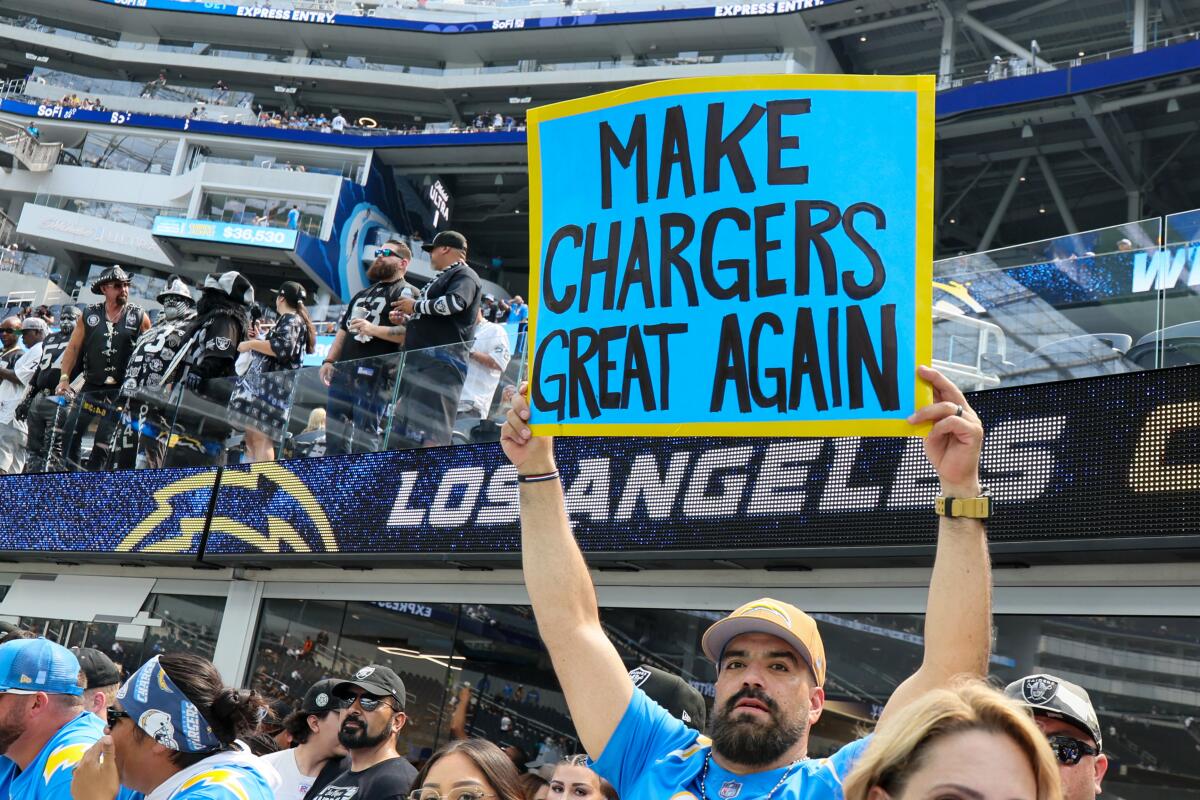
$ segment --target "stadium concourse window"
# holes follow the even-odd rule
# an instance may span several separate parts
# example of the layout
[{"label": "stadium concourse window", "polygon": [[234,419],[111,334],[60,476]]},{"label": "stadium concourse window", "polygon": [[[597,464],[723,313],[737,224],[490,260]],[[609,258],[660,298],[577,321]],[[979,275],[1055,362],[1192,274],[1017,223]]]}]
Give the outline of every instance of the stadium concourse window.
[{"label": "stadium concourse window", "polygon": [[300,213],[298,229],[311,235],[319,235],[325,213],[324,204],[298,199],[236,196],[218,193],[207,193],[202,196],[199,218],[241,224],[283,228],[288,226],[288,215],[293,206],[297,206]]},{"label": "stadium concourse window", "polygon": [[[469,703],[462,732],[521,747],[533,759],[545,746],[567,755],[579,749],[573,728],[528,606],[268,599],[264,606],[253,665],[253,686],[274,696],[297,702],[311,683],[324,677],[347,676],[369,662],[389,665],[406,681],[409,719],[401,750],[418,760],[451,737],[457,702]],[[1200,745],[1200,723],[1193,719],[1200,704],[1200,617],[1067,617],[1015,615],[995,617],[996,634],[990,671],[993,682],[1003,684],[1042,671],[1081,685],[1089,691],[1102,724],[1105,750],[1112,762],[1104,790],[1130,800],[1155,797],[1200,798],[1200,767],[1194,755]],[[812,734],[811,755],[825,756],[870,727],[896,686],[919,667],[923,649],[921,615],[816,613],[827,653],[826,710]],[[699,637],[719,612],[654,609],[604,608],[601,621],[628,669],[645,663],[678,674],[698,690],[711,708],[716,671],[699,652]]]},{"label": "stadium concourse window", "polygon": [[80,146],[63,150],[63,163],[71,163],[86,167],[139,173],[170,174],[177,147],[177,142],[163,138],[138,135],[114,134],[88,132]]},{"label": "stadium concourse window", "polygon": [[122,223],[145,229],[152,229],[155,218],[160,215],[178,214],[180,210],[155,206],[146,206],[98,200],[89,200],[55,195],[37,194],[34,199],[34,204]]},{"label": "stadium concourse window", "polygon": [[93,647],[109,654],[128,674],[156,654],[168,652],[189,652],[211,659],[214,655],[217,636],[222,620],[225,598],[215,596],[151,594],[142,609],[150,618],[161,621],[161,625],[146,628],[142,641],[118,640],[116,623],[87,622],[29,617],[22,617],[19,623],[21,627],[70,647],[77,646]]}]

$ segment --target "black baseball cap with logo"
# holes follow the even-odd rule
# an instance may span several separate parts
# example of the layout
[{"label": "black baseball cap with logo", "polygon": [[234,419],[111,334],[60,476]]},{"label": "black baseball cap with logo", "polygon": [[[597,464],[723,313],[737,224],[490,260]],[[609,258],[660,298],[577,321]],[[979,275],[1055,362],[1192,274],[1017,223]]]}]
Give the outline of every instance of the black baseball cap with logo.
[{"label": "black baseball cap with logo", "polygon": [[348,687],[356,687],[368,694],[378,697],[391,697],[396,701],[400,710],[404,710],[406,699],[406,690],[403,682],[394,671],[384,665],[370,664],[357,671],[351,679],[337,681],[332,689],[335,694]]},{"label": "black baseball cap with logo", "polygon": [[1101,729],[1098,718],[1087,691],[1080,686],[1053,675],[1043,674],[1033,674],[1014,681],[1005,688],[1004,694],[1028,707],[1035,714],[1063,720],[1076,726],[1091,735],[1098,748],[1103,746]]},{"label": "black baseball cap with logo", "polygon": [[422,244],[422,249],[426,252],[430,252],[435,248],[444,246],[458,249],[466,253],[468,250],[468,245],[464,236],[456,231],[447,230],[437,233],[432,242]]},{"label": "black baseball cap with logo", "polygon": [[116,685],[121,683],[120,671],[116,664],[103,652],[94,648],[82,647],[71,648],[75,654],[86,677],[87,683],[87,688],[92,689]]},{"label": "black baseball cap with logo", "polygon": [[307,690],[301,703],[300,712],[306,714],[323,714],[339,707],[334,696],[334,688],[341,682],[336,679],[323,679],[315,683]]},{"label": "black baseball cap with logo", "polygon": [[693,686],[678,676],[652,666],[643,664],[629,671],[629,675],[635,687],[639,688],[652,700],[693,729],[703,732],[706,722],[706,705],[702,694]]}]

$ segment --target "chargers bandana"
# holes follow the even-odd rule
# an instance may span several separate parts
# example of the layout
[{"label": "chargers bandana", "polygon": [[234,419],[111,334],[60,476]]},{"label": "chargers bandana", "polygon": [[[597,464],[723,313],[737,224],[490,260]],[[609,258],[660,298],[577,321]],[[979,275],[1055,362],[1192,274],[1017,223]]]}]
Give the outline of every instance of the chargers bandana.
[{"label": "chargers bandana", "polygon": [[192,753],[217,751],[223,747],[198,709],[171,680],[159,663],[159,657],[155,656],[131,675],[116,694],[124,710],[143,731],[158,743],[173,750]]}]

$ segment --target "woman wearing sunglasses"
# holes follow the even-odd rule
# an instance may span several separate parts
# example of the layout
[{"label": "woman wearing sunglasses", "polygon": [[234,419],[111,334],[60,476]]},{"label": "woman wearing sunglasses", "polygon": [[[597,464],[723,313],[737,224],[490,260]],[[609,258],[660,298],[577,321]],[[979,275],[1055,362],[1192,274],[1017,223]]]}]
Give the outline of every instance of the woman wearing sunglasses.
[{"label": "woman wearing sunglasses", "polygon": [[165,654],[154,657],[135,672],[117,692],[115,705],[108,709],[108,732],[85,754],[76,769],[72,790],[73,800],[113,800],[122,786],[145,795],[148,800],[274,800],[274,788],[280,779],[274,769],[249,753],[237,740],[256,731],[264,704],[256,694],[226,687],[213,663],[191,654]]},{"label": "woman wearing sunglasses", "polygon": [[498,746],[482,739],[464,739],[451,742],[433,754],[419,774],[408,800],[522,800],[522,793],[516,769],[512,762]]},{"label": "woman wearing sunglasses", "polygon": [[863,756],[845,781],[844,800],[1062,800],[1056,760],[1046,739],[1023,707],[981,682],[973,679],[950,689],[934,690],[906,708],[873,738]]}]

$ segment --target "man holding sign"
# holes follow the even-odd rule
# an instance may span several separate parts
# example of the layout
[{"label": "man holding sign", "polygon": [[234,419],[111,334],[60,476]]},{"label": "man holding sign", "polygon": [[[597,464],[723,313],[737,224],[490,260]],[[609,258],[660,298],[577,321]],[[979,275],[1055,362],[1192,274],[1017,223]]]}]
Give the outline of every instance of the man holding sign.
[{"label": "man holding sign", "polygon": [[582,744],[624,800],[839,800],[843,780],[868,741],[853,742],[828,759],[808,760],[809,731],[824,709],[825,653],[815,621],[794,606],[766,597],[744,605],[709,628],[700,645],[718,669],[710,739],[690,730],[631,685],[618,653],[603,631],[594,587],[568,521],[550,440],[532,433],[912,435],[928,427],[924,451],[941,479],[940,528],[928,599],[922,667],[895,690],[878,722],[886,727],[900,708],[962,674],[986,674],[991,626],[989,558],[982,521],[991,509],[978,484],[982,427],[957,386],[924,364],[930,360],[933,79],[838,76],[755,76],[663,82],[534,110],[530,115],[533,374],[529,404],[518,396],[502,431],[502,446],[519,474],[524,576],[542,638],[550,654]]},{"label": "man holding sign", "polygon": [[931,360],[933,78],[792,75],[672,80],[535,109],[530,114],[532,341],[531,422],[540,433],[629,434],[907,435],[905,418],[929,400],[928,389],[915,379],[916,366]]},{"label": "man holding sign", "polygon": [[[810,760],[807,756],[809,730],[822,713],[826,667],[823,646],[815,622],[796,608],[768,597],[741,607],[706,631],[701,647],[718,665],[710,740],[685,726],[634,687],[618,652],[601,627],[596,593],[566,514],[550,437],[532,437],[524,394],[517,395],[502,432],[502,447],[519,474],[524,576],[541,637],[550,654],[579,737],[599,773],[613,784],[623,800],[840,800],[842,781],[870,740],[852,742],[828,759]],[[937,371],[922,366],[919,378],[932,384],[935,401],[907,419],[912,424],[933,423],[924,448],[941,481],[940,525],[925,620],[925,651],[921,667],[895,690],[880,716],[879,726],[887,726],[899,709],[962,674],[986,674],[991,627],[989,558],[982,520],[989,506],[980,496],[978,465],[984,430],[959,389]]]}]

